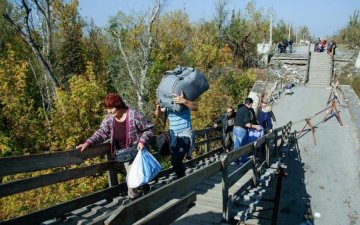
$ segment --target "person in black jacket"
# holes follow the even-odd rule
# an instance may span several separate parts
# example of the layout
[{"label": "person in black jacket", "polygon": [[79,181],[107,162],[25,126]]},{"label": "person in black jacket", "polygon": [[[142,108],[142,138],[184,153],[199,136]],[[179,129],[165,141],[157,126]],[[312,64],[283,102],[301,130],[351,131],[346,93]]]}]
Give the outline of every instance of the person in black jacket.
[{"label": "person in black jacket", "polygon": [[[244,104],[244,106],[238,108],[238,110],[235,117],[234,124],[233,134],[234,144],[234,150],[238,150],[241,147],[247,144],[248,144],[248,129],[251,128],[255,128],[256,130],[260,130],[261,126],[255,123],[256,119],[251,111],[253,100],[250,98],[246,98]],[[247,160],[247,156],[244,155],[241,159],[237,161],[237,163],[241,163]]]},{"label": "person in black jacket", "polygon": [[233,107],[228,107],[226,113],[224,113],[216,120],[215,121],[214,127],[217,128],[221,123],[222,131],[222,138],[223,144],[227,152],[231,151],[232,147],[233,141],[232,137],[233,133],[234,119],[236,114]]}]

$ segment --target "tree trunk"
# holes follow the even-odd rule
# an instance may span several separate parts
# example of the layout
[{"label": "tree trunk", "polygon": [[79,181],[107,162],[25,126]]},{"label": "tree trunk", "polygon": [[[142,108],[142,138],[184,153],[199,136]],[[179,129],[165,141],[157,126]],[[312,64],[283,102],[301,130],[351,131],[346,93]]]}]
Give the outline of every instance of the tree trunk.
[{"label": "tree trunk", "polygon": [[147,91],[146,80],[148,73],[149,68],[152,62],[151,58],[151,54],[153,49],[154,38],[152,33],[153,27],[154,22],[159,18],[160,12],[162,5],[160,0],[158,0],[152,11],[149,19],[149,23],[147,27],[146,33],[146,34],[142,36],[148,37],[147,43],[140,38],[141,47],[137,50],[142,54],[137,54],[136,50],[131,52],[125,51],[125,47],[121,36],[119,31],[111,31],[117,40],[119,49],[121,53],[122,57],[125,62],[126,68],[129,76],[135,88],[136,93],[137,97],[137,103],[139,110],[144,111],[145,101],[144,96]]},{"label": "tree trunk", "polygon": [[44,22],[46,23],[46,27],[44,36],[44,40],[46,48],[44,51],[46,53],[42,53],[39,46],[33,38],[31,30],[33,26],[30,25],[30,14],[32,10],[28,4],[25,0],[21,0],[22,7],[25,11],[24,22],[24,26],[23,28],[17,25],[14,21],[5,9],[3,15],[5,19],[13,26],[16,31],[22,38],[25,42],[31,49],[35,55],[36,58],[40,64],[46,74],[51,81],[54,88],[59,88],[60,86],[58,81],[52,69],[50,60],[51,54],[51,17],[50,19],[51,14],[50,5],[51,3],[47,0],[45,5],[46,10],[44,10],[37,0],[33,0],[33,2],[36,6],[37,10],[44,18]]}]

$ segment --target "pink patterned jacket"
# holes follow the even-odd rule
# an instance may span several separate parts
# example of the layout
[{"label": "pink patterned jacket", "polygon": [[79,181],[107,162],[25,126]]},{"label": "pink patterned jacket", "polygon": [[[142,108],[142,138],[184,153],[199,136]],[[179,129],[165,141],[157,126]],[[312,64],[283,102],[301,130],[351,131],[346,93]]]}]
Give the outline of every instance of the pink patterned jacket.
[{"label": "pink patterned jacket", "polygon": [[[127,112],[126,123],[126,147],[136,146],[139,142],[145,144],[149,142],[149,140],[153,133],[154,124],[148,119],[140,112],[134,109],[128,108]],[[111,153],[114,153],[114,145],[113,141],[114,133],[114,123],[115,121],[112,115],[108,114],[103,120],[101,124],[99,129],[88,139],[85,142],[93,145],[101,143],[105,141],[110,138],[111,148]]]}]

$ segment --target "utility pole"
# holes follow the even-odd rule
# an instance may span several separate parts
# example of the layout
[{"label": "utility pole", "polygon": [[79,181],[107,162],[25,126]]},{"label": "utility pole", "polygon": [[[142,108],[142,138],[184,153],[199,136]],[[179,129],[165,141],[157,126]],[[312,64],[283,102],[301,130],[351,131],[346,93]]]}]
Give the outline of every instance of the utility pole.
[{"label": "utility pole", "polygon": [[270,32],[269,36],[270,34],[269,41],[270,47],[272,44],[272,22],[273,18],[272,17],[272,13],[270,16],[270,27],[269,28]]}]

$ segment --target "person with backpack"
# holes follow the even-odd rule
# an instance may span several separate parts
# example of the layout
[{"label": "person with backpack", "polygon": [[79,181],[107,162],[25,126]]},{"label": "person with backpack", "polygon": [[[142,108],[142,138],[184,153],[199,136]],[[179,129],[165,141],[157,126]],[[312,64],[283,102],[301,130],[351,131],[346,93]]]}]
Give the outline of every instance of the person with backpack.
[{"label": "person with backpack", "polygon": [[[140,112],[127,106],[119,95],[115,93],[109,93],[104,100],[104,105],[107,111],[107,115],[104,118],[98,130],[82,144],[78,145],[76,148],[82,152],[90,146],[98,144],[110,139],[110,150],[113,157],[120,162],[124,162],[124,164],[127,174],[130,169],[133,159],[136,155],[137,151],[142,151],[149,142],[153,132],[154,124]],[[128,195],[131,200],[135,199],[141,195],[141,194],[137,188],[128,188]],[[143,186],[143,192],[147,192],[150,188],[148,184]],[[135,154],[131,155],[129,154],[135,151]],[[117,155],[121,155],[121,158]]]},{"label": "person with backpack", "polygon": [[187,154],[187,158],[191,158],[192,151],[194,144],[194,137],[192,129],[191,118],[191,111],[198,111],[198,106],[196,103],[185,98],[182,90],[179,96],[175,95],[172,99],[175,104],[180,104],[185,106],[183,110],[179,112],[174,110],[171,108],[161,107],[158,101],[156,104],[155,114],[157,118],[164,116],[169,120],[169,124],[170,142],[169,141],[171,156],[171,163],[178,178],[185,177],[185,168],[183,164],[183,159]]}]

